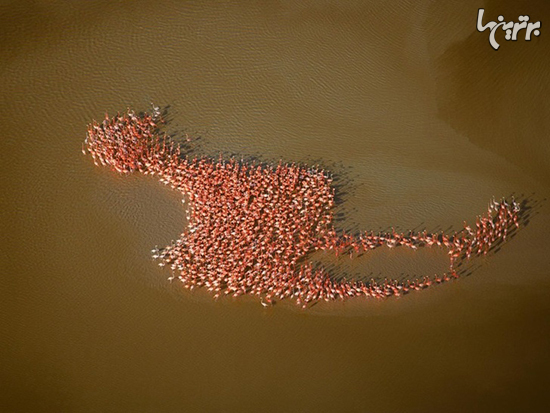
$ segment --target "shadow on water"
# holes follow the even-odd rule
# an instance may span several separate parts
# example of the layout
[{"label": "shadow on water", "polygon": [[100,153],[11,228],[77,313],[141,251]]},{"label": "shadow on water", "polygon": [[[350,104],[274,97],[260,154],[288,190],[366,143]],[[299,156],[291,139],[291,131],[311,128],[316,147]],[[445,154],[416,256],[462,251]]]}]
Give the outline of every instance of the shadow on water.
[{"label": "shadow on water", "polygon": [[[481,33],[476,30],[474,17],[468,30],[471,34],[461,41],[453,42],[443,50],[438,46],[443,40],[451,37],[453,31],[437,23],[438,16],[446,13],[444,2],[434,2],[430,12],[430,17],[426,22],[426,28],[432,35],[428,48],[431,52],[436,70],[438,116],[459,133],[468,138],[472,144],[500,155],[545,185],[550,181],[550,165],[548,161],[548,115],[550,106],[547,96],[550,89],[550,74],[547,69],[550,65],[550,54],[542,36],[526,41],[520,36],[517,41],[505,41],[503,29],[496,32],[500,47],[497,52],[490,47],[487,31]],[[515,1],[489,0],[481,7],[485,7],[485,21],[496,21],[498,15],[503,15],[506,21],[516,21],[519,15],[529,15],[533,21],[541,21],[543,25],[550,20],[550,2],[544,0],[528,1]]]}]

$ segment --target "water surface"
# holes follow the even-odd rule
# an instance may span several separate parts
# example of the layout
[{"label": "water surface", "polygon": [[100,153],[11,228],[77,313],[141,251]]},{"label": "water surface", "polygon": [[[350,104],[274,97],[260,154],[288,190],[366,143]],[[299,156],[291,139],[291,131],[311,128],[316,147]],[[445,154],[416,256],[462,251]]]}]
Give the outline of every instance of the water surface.
[{"label": "water surface", "polygon": [[[550,363],[550,262],[547,239],[550,228],[549,84],[548,65],[550,55],[544,23],[550,22],[550,9],[545,2],[447,2],[411,1],[392,2],[256,3],[126,2],[3,2],[0,8],[0,77],[2,188],[2,275],[0,279],[0,410],[8,412],[335,411],[379,412],[474,411],[544,411]],[[87,122],[126,108],[148,110],[150,102],[170,106],[171,128],[200,138],[200,153],[254,156],[266,161],[321,163],[343,177],[341,229],[425,228],[429,230],[460,228],[464,219],[472,223],[491,197],[516,195],[532,205],[528,224],[496,254],[475,261],[472,276],[398,299],[355,301],[316,306],[304,313],[285,304],[266,309],[250,299],[212,301],[204,292],[186,292],[150,259],[150,249],[176,238],[185,226],[185,214],[177,194],[145,176],[121,177],[95,165],[80,152]],[[351,264],[354,271],[390,278],[404,272],[421,275],[446,266],[445,257],[433,250],[409,257],[409,252],[384,250]],[[510,20],[523,13],[542,21],[541,36],[531,41],[503,42],[497,53],[488,44],[488,34],[475,31],[477,8],[484,6],[493,20],[500,13]]]}]

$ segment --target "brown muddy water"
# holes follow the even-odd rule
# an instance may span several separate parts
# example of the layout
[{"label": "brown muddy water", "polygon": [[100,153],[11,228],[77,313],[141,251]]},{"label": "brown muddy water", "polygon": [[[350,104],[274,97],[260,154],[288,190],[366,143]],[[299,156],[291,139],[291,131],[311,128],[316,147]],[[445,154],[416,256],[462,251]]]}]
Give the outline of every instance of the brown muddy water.
[{"label": "brown muddy water", "polygon": [[[0,3],[0,125],[2,188],[0,315],[0,412],[472,412],[547,411],[550,357],[550,164],[549,43],[550,5],[545,1],[409,1],[336,2],[4,1]],[[150,257],[150,249],[176,238],[185,225],[185,213],[176,194],[145,176],[121,177],[95,165],[80,152],[87,122],[130,107],[147,111],[150,102],[169,107],[170,128],[197,138],[200,153],[258,157],[265,161],[322,163],[341,177],[341,229],[458,229],[484,211],[489,198],[515,195],[529,206],[522,228],[496,253],[472,261],[471,276],[399,298],[316,305],[305,312],[285,303],[265,309],[254,298],[213,300],[204,293],[183,291]],[[446,259],[439,251],[425,250],[414,256],[400,249],[380,251],[343,265],[355,273],[378,278],[421,275],[445,269]],[[500,50],[490,48],[488,32],[476,32],[477,8],[486,8],[485,22],[503,14],[507,22],[526,14],[542,24],[540,37],[508,43],[499,33]]]}]

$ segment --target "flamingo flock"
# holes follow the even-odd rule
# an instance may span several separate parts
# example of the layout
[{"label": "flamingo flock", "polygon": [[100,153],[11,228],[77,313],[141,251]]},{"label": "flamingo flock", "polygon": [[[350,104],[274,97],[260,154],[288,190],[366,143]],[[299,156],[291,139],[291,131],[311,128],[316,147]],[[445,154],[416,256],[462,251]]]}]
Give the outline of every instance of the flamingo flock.
[{"label": "flamingo flock", "polygon": [[[292,164],[263,165],[204,157],[192,158],[183,154],[182,149],[159,130],[163,121],[156,107],[152,114],[136,115],[132,110],[88,125],[87,136],[82,148],[83,154],[91,154],[96,165],[105,165],[122,174],[127,174],[135,171],[159,177],[160,181],[183,194],[183,203],[187,202],[188,227],[177,240],[165,248],[152,250],[153,257],[160,260],[159,266],[169,266],[187,289],[205,287],[216,298],[226,295],[256,295],[264,306],[272,305],[277,300],[290,299],[303,308],[316,301],[345,300],[354,297],[376,297],[399,296],[413,290],[418,290],[459,277],[454,267],[457,259],[486,254],[493,245],[505,239],[513,226],[518,227],[519,204],[513,200],[491,201],[485,214],[478,217],[473,228],[464,223],[464,230],[450,234],[419,232],[399,233],[395,231],[382,233],[367,232],[338,236],[333,226],[334,191],[330,175],[323,170]],[[435,246],[447,249],[450,261],[449,272],[413,281],[386,280],[380,283],[332,279],[324,269],[306,260],[307,255],[318,250],[331,251],[337,255],[349,254],[350,258],[380,247],[394,248],[400,246],[414,249]]]}]

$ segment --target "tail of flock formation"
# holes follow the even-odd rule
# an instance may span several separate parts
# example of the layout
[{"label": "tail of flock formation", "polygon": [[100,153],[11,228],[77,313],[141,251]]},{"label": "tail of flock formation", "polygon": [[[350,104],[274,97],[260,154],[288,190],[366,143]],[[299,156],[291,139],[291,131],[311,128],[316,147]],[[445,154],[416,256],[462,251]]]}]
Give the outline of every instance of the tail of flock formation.
[{"label": "tail of flock formation", "polygon": [[[457,260],[485,254],[497,243],[505,239],[512,227],[518,227],[519,203],[491,200],[485,214],[478,217],[474,226],[465,225],[462,230],[451,234],[407,233],[380,233],[366,232],[356,235],[337,236],[333,224],[334,191],[331,178],[325,171],[282,162],[269,166],[218,159],[189,157],[159,129],[162,119],[156,107],[153,114],[137,115],[132,111],[89,124],[83,152],[92,156],[96,165],[104,165],[122,174],[136,171],[159,177],[160,181],[183,194],[188,201],[188,228],[168,247],[153,250],[153,256],[160,260],[160,266],[170,266],[174,275],[170,279],[178,278],[186,288],[206,287],[215,298],[225,295],[235,296],[250,294],[258,296],[265,307],[288,297],[304,308],[311,302],[350,298],[359,296],[380,298],[398,296],[458,277],[455,267]],[[306,255],[317,250],[331,251],[336,254],[358,255],[383,246],[390,248],[401,246],[413,249],[436,246],[447,249],[450,261],[448,273],[412,281],[387,280],[383,282],[336,281],[322,268],[304,260]]]}]

